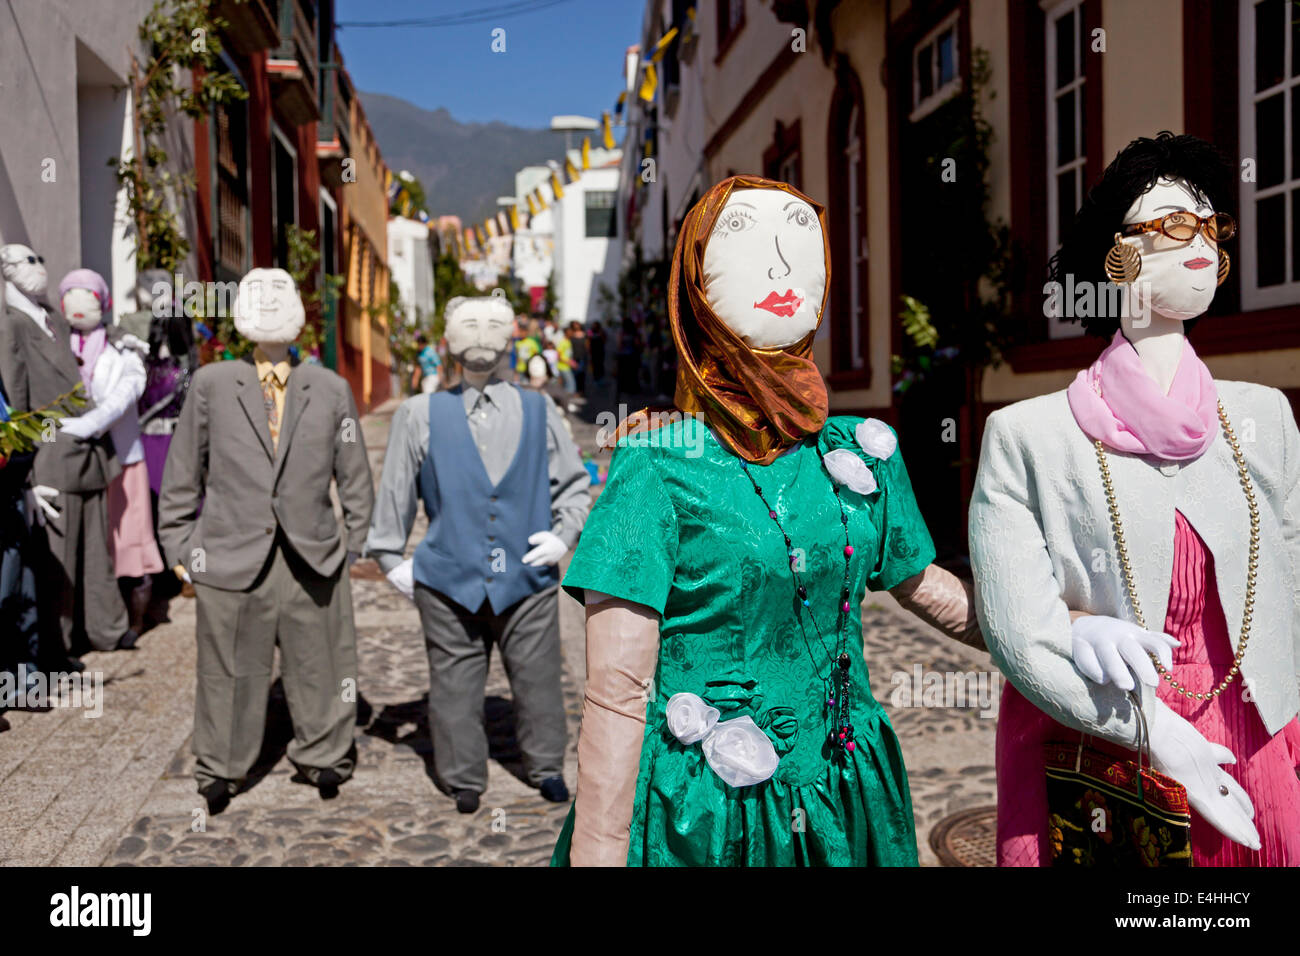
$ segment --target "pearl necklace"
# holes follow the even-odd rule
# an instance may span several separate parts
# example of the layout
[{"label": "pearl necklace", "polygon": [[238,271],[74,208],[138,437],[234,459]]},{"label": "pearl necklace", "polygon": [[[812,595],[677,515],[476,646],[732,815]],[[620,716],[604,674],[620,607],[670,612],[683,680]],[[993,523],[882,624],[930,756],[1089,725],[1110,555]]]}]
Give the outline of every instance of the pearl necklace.
[{"label": "pearl necklace", "polygon": [[828,741],[833,753],[853,752],[856,748],[853,726],[850,719],[850,658],[846,650],[846,632],[851,610],[849,581],[850,573],[850,559],[854,550],[848,538],[848,521],[838,485],[832,484],[840,514],[844,538],[844,571],[835,634],[835,653],[829,654],[830,672],[826,677],[821,677],[821,668],[813,651],[804,622],[805,611],[818,637],[818,643],[825,653],[824,633],[813,612],[807,589],[796,566],[799,556],[774,507],[766,498],[750,470],[748,462],[742,459],[741,465],[756,494],[767,508],[768,515],[782,535],[789,560],[789,567],[795,587],[797,615],[806,650],[826,691],[825,714],[831,719]]}]

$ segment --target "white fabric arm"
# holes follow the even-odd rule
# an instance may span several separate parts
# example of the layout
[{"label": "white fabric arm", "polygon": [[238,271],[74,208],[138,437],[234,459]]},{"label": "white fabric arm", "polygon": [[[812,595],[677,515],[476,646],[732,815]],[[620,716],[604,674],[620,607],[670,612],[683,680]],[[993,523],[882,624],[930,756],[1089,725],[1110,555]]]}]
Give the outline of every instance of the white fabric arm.
[{"label": "white fabric arm", "polygon": [[[1034,476],[1029,473],[1026,456],[1000,411],[988,418],[970,511],[970,551],[975,580],[976,608],[990,655],[1009,681],[1035,706],[1063,725],[1136,749],[1139,723],[1125,692],[1112,684],[1098,686],[1087,679],[1073,664],[1070,614],[1061,593],[1039,517]],[[1140,685],[1141,706],[1150,723],[1155,699],[1150,687]]]}]

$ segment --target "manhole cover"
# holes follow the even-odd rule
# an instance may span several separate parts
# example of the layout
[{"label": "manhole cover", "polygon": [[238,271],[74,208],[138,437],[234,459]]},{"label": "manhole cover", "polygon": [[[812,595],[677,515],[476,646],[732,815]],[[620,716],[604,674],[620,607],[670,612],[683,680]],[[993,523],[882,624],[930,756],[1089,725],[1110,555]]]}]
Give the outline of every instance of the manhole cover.
[{"label": "manhole cover", "polygon": [[930,836],[931,847],[943,866],[966,867],[996,867],[996,807],[985,807],[965,810],[944,818],[933,829]]}]

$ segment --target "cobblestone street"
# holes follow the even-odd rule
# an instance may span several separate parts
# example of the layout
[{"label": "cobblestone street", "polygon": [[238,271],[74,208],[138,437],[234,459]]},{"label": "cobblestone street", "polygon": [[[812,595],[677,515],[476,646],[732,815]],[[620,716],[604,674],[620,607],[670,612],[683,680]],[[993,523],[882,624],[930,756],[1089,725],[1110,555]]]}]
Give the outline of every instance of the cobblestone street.
[{"label": "cobblestone street", "polygon": [[[284,748],[291,736],[284,697],[276,684],[261,758],[248,783],[223,814],[206,820],[193,782],[190,749],[194,687],[193,600],[173,600],[172,621],[145,634],[138,651],[86,655],[87,671],[104,673],[104,714],[92,720],[76,709],[7,713],[12,729],[0,735],[0,861],[8,865],[545,865],[568,807],[547,803],[520,778],[508,684],[498,658],[494,656],[485,703],[492,753],[487,790],[478,813],[463,816],[433,784],[425,703],[427,664],[415,609],[391,589],[371,561],[354,566],[352,580],[359,645],[361,703],[357,730],[358,770],[334,800],[323,801],[315,789],[296,780]],[[988,656],[946,641],[896,609],[888,595],[872,596],[864,610],[865,639],[875,692],[890,712],[909,769],[922,863],[937,863],[928,838],[934,825],[952,813],[994,804],[993,719],[980,716],[980,707],[907,707],[890,704],[897,683],[910,690],[922,674],[989,672]],[[584,652],[583,615],[578,603],[562,596],[560,608],[570,735],[565,780],[574,788]],[[364,429],[376,477],[382,460],[391,405],[366,419]],[[587,451],[593,447],[594,426],[576,421],[574,435]]]}]

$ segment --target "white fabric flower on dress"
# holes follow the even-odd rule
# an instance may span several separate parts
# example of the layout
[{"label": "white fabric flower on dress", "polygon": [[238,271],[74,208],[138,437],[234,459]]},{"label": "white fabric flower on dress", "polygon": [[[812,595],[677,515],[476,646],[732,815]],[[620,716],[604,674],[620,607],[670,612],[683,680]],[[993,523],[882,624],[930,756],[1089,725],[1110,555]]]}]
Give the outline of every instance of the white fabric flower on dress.
[{"label": "white fabric flower on dress", "polygon": [[710,706],[700,697],[692,693],[682,692],[672,696],[666,706],[666,718],[670,731],[685,745],[691,745],[704,739],[714,728],[720,716],[720,710]]},{"label": "white fabric flower on dress", "polygon": [[868,418],[855,427],[855,439],[868,455],[883,461],[891,457],[897,449],[897,438],[887,424],[877,418]]},{"label": "white fabric flower on dress", "polygon": [[823,462],[832,479],[838,483],[861,495],[868,495],[877,490],[877,482],[869,467],[858,455],[845,449],[834,449],[823,455]]},{"label": "white fabric flower on dress", "polygon": [[704,755],[709,765],[730,787],[750,786],[767,780],[775,773],[779,758],[770,739],[749,716],[742,716],[717,725],[701,744]]},{"label": "white fabric flower on dress", "polygon": [[774,774],[780,759],[771,740],[750,716],[745,716],[719,723],[720,712],[695,694],[683,692],[671,696],[666,706],[665,715],[670,730],[684,746],[700,743],[707,763],[724,782],[733,787],[750,786],[767,780]]}]

